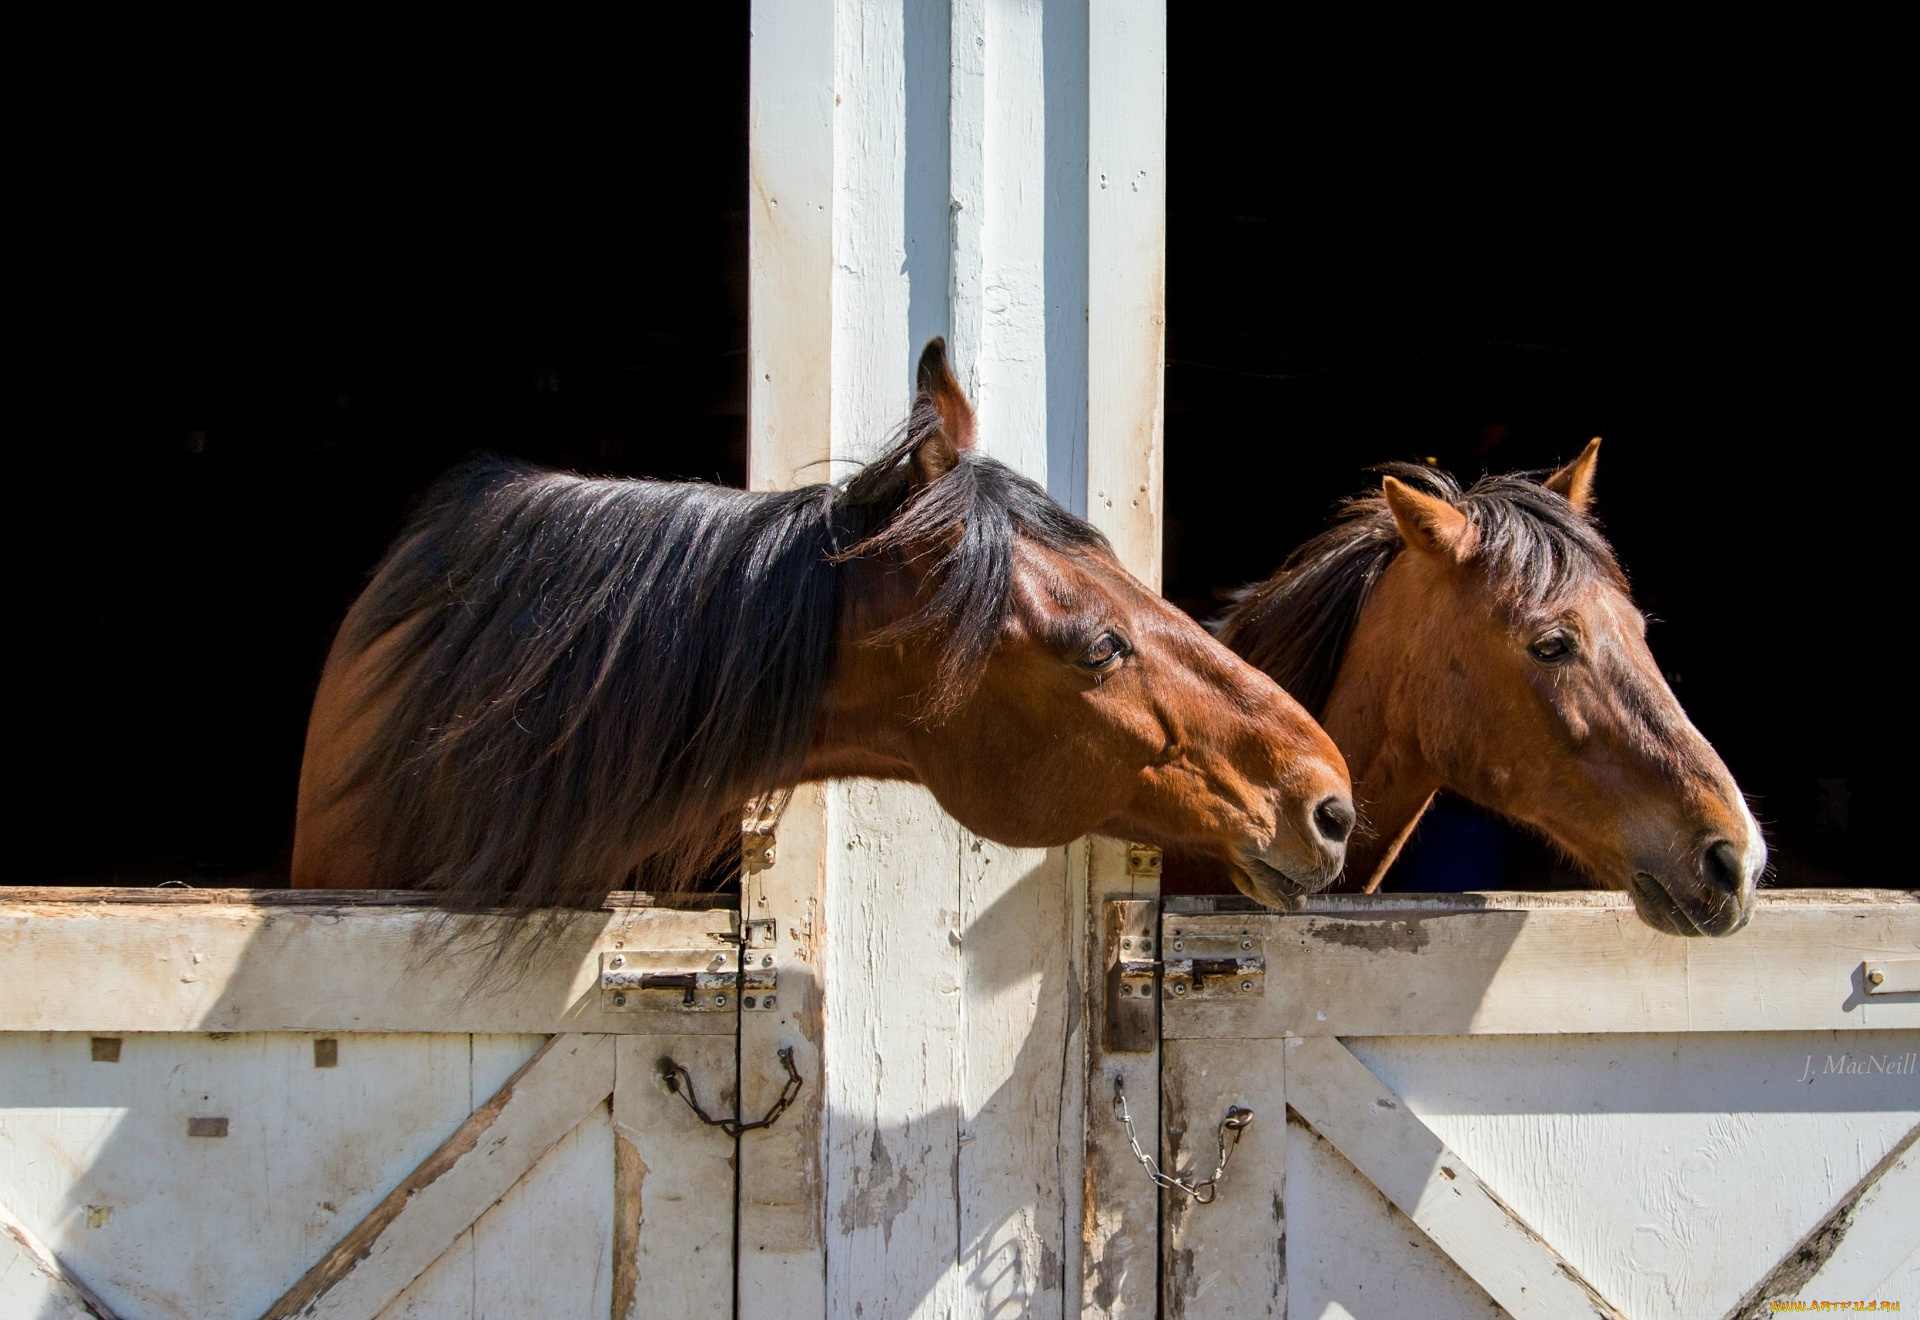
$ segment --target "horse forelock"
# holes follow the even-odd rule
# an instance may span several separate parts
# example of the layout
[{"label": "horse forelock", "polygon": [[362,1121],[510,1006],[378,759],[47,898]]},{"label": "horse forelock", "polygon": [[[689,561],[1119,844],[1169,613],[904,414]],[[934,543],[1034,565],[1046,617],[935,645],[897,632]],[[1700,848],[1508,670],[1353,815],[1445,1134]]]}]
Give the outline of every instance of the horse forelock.
[{"label": "horse forelock", "polygon": [[[1405,546],[1384,495],[1376,489],[1345,500],[1332,525],[1292,553],[1272,578],[1243,590],[1213,627],[1226,644],[1272,677],[1316,716],[1322,713],[1362,610],[1384,570]],[[1372,469],[1446,502],[1465,513],[1475,533],[1469,560],[1479,566],[1496,606],[1512,614],[1550,612],[1601,581],[1626,591],[1626,581],[1611,548],[1592,521],[1530,473],[1485,476],[1464,490],[1449,473],[1421,464],[1391,463]]]},{"label": "horse forelock", "polygon": [[844,485],[757,494],[698,484],[583,478],[492,459],[457,468],[429,491],[343,626],[339,652],[378,659],[359,702],[384,714],[336,791],[367,803],[364,825],[384,883],[437,889],[457,908],[591,906],[629,880],[660,893],[687,890],[728,856],[746,800],[793,785],[826,710],[847,561],[855,557],[934,554],[926,589],[896,633],[941,651],[930,707],[955,702],[977,683],[1009,607],[1016,538],[1058,549],[1105,546],[1097,530],[1060,509],[1040,488],[990,460],[969,455],[938,481],[916,490],[904,461],[916,439],[914,430]]}]

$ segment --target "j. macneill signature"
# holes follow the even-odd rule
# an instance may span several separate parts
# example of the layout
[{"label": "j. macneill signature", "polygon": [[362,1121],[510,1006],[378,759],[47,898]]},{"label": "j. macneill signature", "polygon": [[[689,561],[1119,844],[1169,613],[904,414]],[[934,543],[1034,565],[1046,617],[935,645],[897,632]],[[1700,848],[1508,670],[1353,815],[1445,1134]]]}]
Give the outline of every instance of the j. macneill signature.
[{"label": "j. macneill signature", "polygon": [[[1920,1052],[1909,1052],[1902,1054],[1853,1056],[1849,1053],[1820,1056],[1808,1053],[1801,1082],[1811,1082],[1816,1076],[1829,1075],[1865,1076],[1870,1075],[1914,1075],[1920,1059]],[[1824,1057],[1824,1066],[1816,1067],[1816,1059]]]}]

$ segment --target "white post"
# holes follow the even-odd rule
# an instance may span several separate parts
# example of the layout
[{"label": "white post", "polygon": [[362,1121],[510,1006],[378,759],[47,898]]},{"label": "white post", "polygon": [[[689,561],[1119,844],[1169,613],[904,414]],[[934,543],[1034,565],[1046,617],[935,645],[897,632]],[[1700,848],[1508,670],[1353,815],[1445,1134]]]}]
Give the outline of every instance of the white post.
[{"label": "white post", "polygon": [[[1162,27],[1160,0],[1130,0],[1113,16],[1084,0],[882,0],[757,0],[753,19],[752,202],[752,481],[767,489],[836,476],[875,452],[906,413],[915,358],[927,337],[946,333],[957,372],[977,402],[982,450],[1032,476],[1107,531],[1137,574],[1158,581]],[[1014,851],[971,837],[919,790],[852,782],[798,797],[781,826],[778,864],[748,881],[745,916],[777,920],[781,1012],[744,1015],[742,1109],[756,1111],[775,1091],[774,1046],[794,1044],[808,1082],[800,1104],[774,1129],[742,1138],[741,1315],[1148,1312],[1153,1305],[1155,1242],[1151,1188],[1108,1173],[1108,1107],[1085,1113],[1086,1023],[1102,1006],[1087,965],[1089,896],[1128,886],[1122,845]],[[1142,1139],[1157,1133],[1153,1054],[1129,1061]],[[1117,207],[1101,194],[1088,160],[1106,150],[1135,170]],[[1104,1218],[1127,1197],[1122,1233]],[[1084,1254],[1082,1228],[1101,1222]]]}]

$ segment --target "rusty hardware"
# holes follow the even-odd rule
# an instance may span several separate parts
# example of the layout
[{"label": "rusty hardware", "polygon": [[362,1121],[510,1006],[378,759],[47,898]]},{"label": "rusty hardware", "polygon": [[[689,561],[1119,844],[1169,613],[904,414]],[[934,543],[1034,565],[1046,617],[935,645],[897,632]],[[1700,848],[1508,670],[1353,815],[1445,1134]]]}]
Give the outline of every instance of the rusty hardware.
[{"label": "rusty hardware", "polygon": [[1158,1037],[1158,1004],[1155,991],[1160,965],[1156,958],[1158,902],[1147,900],[1110,900],[1104,904],[1105,1017],[1104,1048],[1109,1052],[1144,1052],[1153,1050]]},{"label": "rusty hardware", "polygon": [[1162,854],[1160,849],[1154,846],[1130,842],[1128,846],[1127,867],[1129,876],[1133,878],[1151,878],[1157,880],[1162,871]]},{"label": "rusty hardware", "polygon": [[1882,960],[1863,964],[1863,977],[1868,995],[1900,995],[1920,993],[1920,960]]},{"label": "rusty hardware", "polygon": [[1164,954],[1163,997],[1178,999],[1224,1000],[1264,995],[1265,965],[1263,943],[1249,931],[1196,934],[1176,929],[1167,935]]},{"label": "rusty hardware", "polygon": [[777,827],[790,793],[755,799],[747,804],[742,821],[742,868],[744,874],[751,875],[770,869],[777,861]]},{"label": "rusty hardware", "polygon": [[738,1137],[741,1133],[770,1127],[792,1104],[802,1090],[803,1080],[793,1060],[793,1047],[788,1046],[779,1048],[778,1056],[788,1076],[778,1097],[768,1111],[760,1119],[749,1122],[735,1118],[715,1117],[708,1114],[700,1103],[690,1074],[686,1068],[669,1057],[663,1056],[658,1063],[662,1080],[669,1091],[680,1096],[703,1124],[719,1128],[730,1137]]},{"label": "rusty hardware", "polygon": [[763,958],[748,958],[743,968],[742,949],[736,944],[722,949],[662,950],[630,950],[600,954],[600,985],[603,1011],[732,1011],[737,998],[741,1007],[755,1010],[773,1008],[777,971]]},{"label": "rusty hardware", "polygon": [[1157,1187],[1182,1194],[1195,1203],[1202,1205],[1211,1204],[1217,1197],[1219,1184],[1242,1134],[1254,1119],[1254,1111],[1243,1106],[1229,1105],[1218,1127],[1218,1162],[1212,1174],[1204,1180],[1193,1182],[1166,1174],[1159,1167],[1156,1160],[1141,1148],[1126,1102],[1121,1078],[1115,1075],[1113,1105],[1116,1116],[1123,1124],[1133,1154]]}]

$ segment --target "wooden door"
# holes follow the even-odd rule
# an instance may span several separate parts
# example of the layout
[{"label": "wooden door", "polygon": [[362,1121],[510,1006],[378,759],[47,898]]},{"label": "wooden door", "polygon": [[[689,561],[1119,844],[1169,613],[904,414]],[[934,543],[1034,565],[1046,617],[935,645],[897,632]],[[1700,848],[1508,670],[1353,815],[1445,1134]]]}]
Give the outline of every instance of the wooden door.
[{"label": "wooden door", "polygon": [[[532,1317],[723,1316],[732,1313],[735,1138],[697,1119],[683,1097],[688,1079],[710,1115],[734,1116],[739,995],[737,915],[628,905],[564,917],[541,941],[542,957],[501,968],[458,922],[450,930],[409,896],[345,892],[0,890],[0,1315],[169,1317]],[[676,1092],[663,1081],[665,1059],[686,1069]]]},{"label": "wooden door", "polygon": [[[1231,1105],[1254,1110],[1210,1205],[1175,1191],[1163,1196],[1163,1311],[1169,1316],[1761,1316],[1776,1301],[1920,1303],[1920,895],[1807,891],[1766,895],[1748,929],[1727,940],[1682,940],[1649,931],[1619,895],[1359,896],[1313,900],[1295,914],[1247,910],[1228,900],[1168,900],[1163,915],[1163,1160],[1171,1171],[1197,1181],[1217,1164],[1219,1121]],[[1241,947],[1262,965],[1246,977],[1224,974]]]}]

